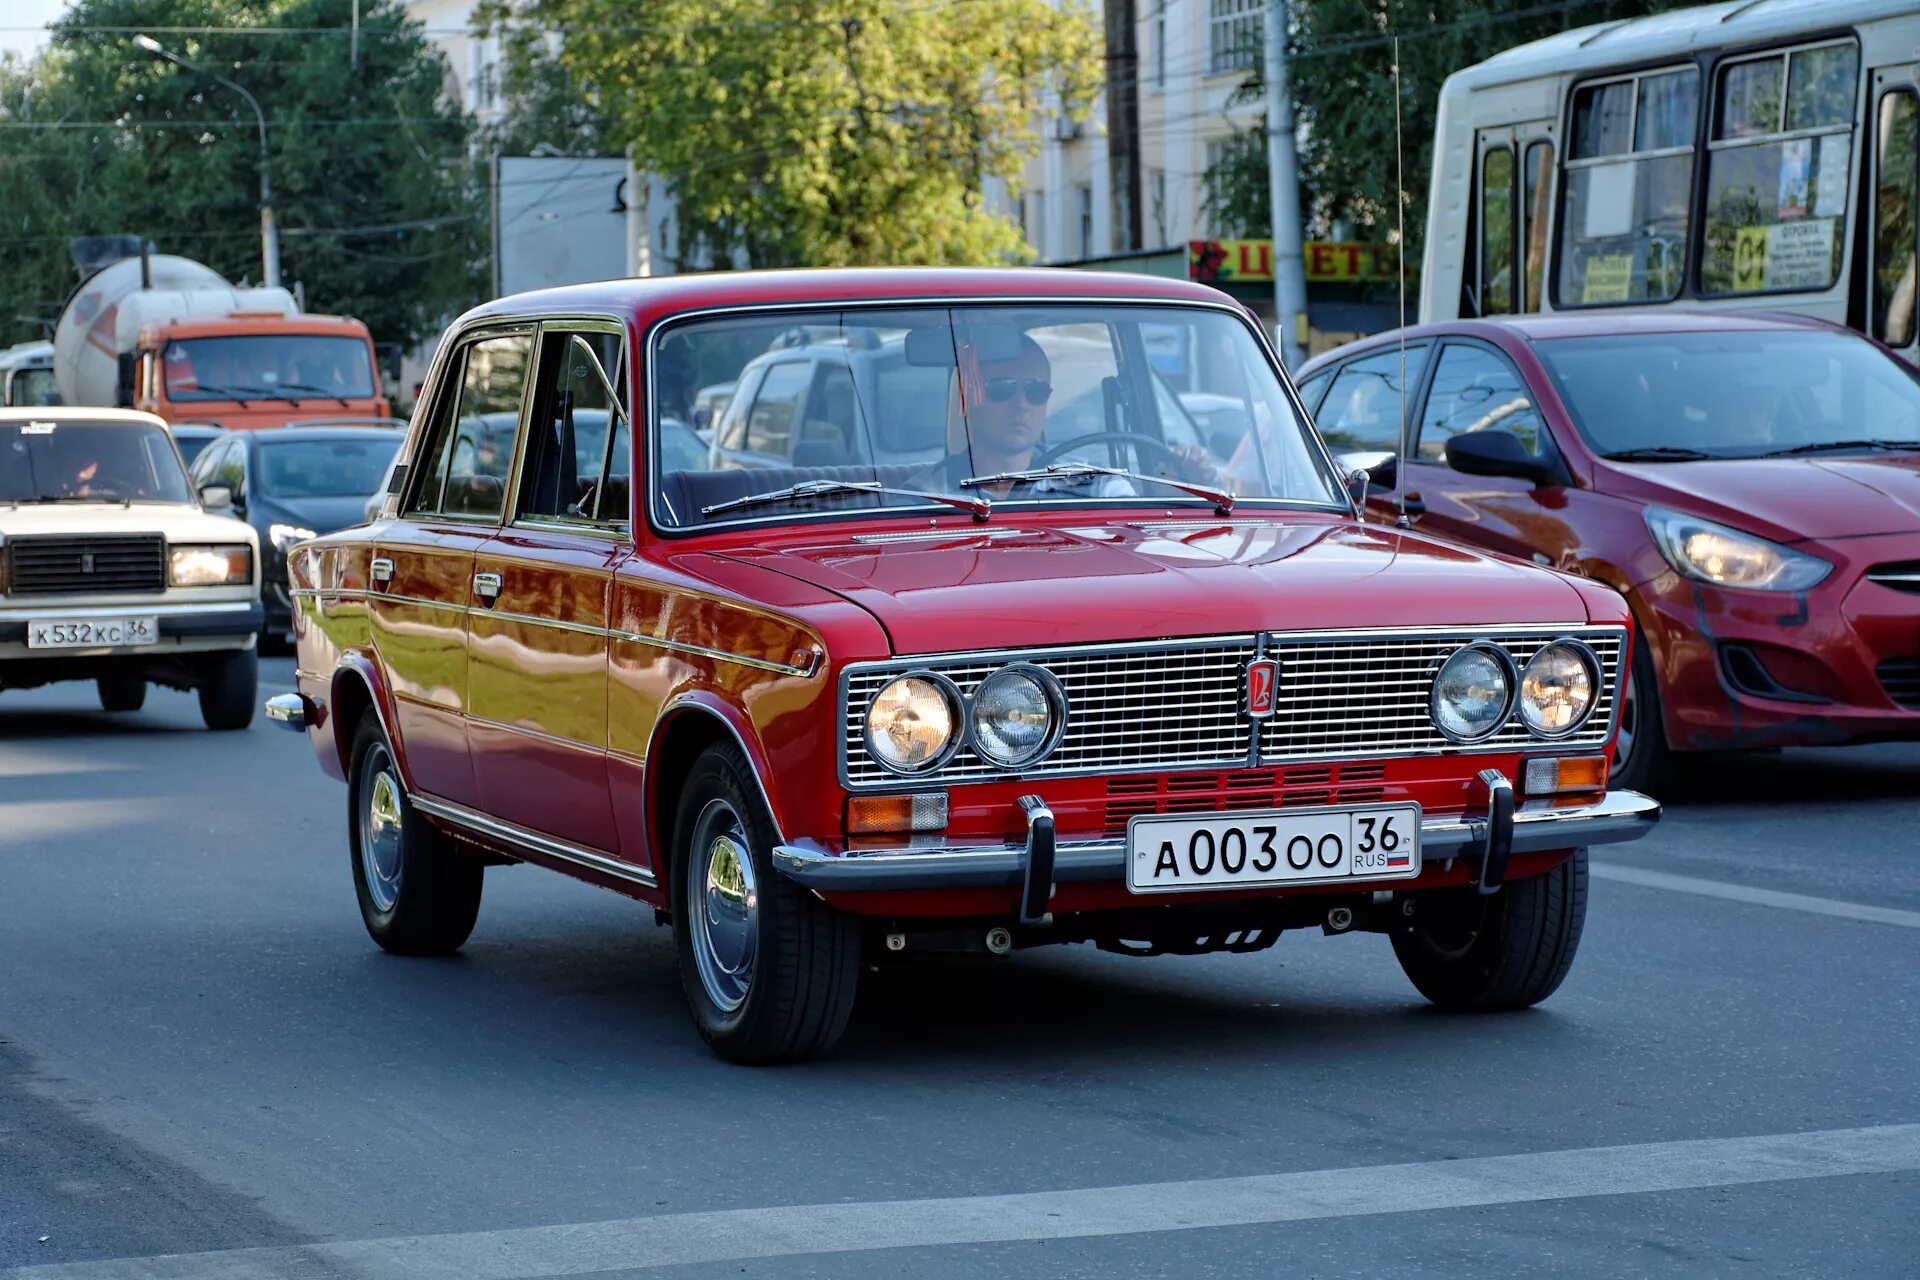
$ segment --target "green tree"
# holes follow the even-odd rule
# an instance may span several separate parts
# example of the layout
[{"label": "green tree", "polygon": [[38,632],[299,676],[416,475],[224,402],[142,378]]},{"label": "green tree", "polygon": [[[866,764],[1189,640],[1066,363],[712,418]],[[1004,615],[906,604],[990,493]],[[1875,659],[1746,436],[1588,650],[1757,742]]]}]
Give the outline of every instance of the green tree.
[{"label": "green tree", "polygon": [[69,237],[90,232],[146,235],[161,250],[199,259],[231,279],[260,280],[257,118],[238,93],[137,49],[130,33],[149,28],[172,50],[249,88],[266,116],[275,213],[281,229],[283,279],[302,284],[309,309],[359,316],[380,340],[416,343],[483,289],[486,243],[484,209],[470,158],[471,120],[447,101],[445,62],[395,0],[361,0],[357,62],[350,57],[349,8],[327,0],[76,0],[40,58],[0,65],[0,283],[0,321],[11,341],[40,336],[39,326],[18,316],[50,319],[77,278],[66,251]]},{"label": "green tree", "polygon": [[[559,33],[557,64],[582,98],[596,104],[606,147],[630,150],[638,166],[664,176],[676,200],[678,235],[670,254],[683,266],[701,257],[758,266],[998,262],[1025,255],[1017,224],[989,210],[982,194],[990,177],[1016,182],[1037,146],[1041,107],[1049,90],[1074,114],[1085,109],[1099,76],[1100,35],[1089,9],[1078,0],[1055,7],[1042,0],[845,0],[830,7],[813,0],[623,0],[527,0],[491,13],[503,28]],[[520,47],[537,57],[545,44],[523,40]]]}]

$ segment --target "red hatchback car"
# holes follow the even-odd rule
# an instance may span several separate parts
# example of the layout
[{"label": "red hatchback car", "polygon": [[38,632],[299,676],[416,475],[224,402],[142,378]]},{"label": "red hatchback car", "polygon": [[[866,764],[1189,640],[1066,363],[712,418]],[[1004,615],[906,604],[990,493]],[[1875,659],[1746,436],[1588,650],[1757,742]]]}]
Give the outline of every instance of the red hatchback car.
[{"label": "red hatchback car", "polygon": [[[1126,276],[1001,270],[732,274],[587,286],[508,298],[463,316],[443,342],[378,521],[304,542],[292,553],[299,691],[270,701],[269,715],[306,732],[324,770],[347,782],[351,871],[367,929],[389,951],[448,952],[469,937],[487,864],[536,863],[641,900],[671,920],[693,1021],[719,1054],[741,1062],[803,1058],[841,1035],[863,967],[922,950],[982,953],[1074,940],[1139,954],[1262,950],[1287,928],[1384,933],[1419,991],[1453,1008],[1517,1008],[1549,995],[1571,964],[1585,910],[1586,848],[1648,831],[1659,806],[1605,778],[1631,619],[1617,594],[1593,583],[1358,521],[1343,482],[1246,313],[1206,287]],[[704,457],[674,443],[702,387],[735,382]]]},{"label": "red hatchback car", "polygon": [[[1377,520],[1393,519],[1402,505],[1417,530],[1591,577],[1624,593],[1639,624],[1612,777],[1619,786],[1657,787],[1683,751],[1920,738],[1920,376],[1863,336],[1804,317],[1662,311],[1461,321],[1413,328],[1392,332],[1317,359],[1301,369],[1300,390],[1332,450],[1375,469],[1369,504]],[[1404,386],[1409,450],[1401,488],[1379,457],[1397,446]]]}]

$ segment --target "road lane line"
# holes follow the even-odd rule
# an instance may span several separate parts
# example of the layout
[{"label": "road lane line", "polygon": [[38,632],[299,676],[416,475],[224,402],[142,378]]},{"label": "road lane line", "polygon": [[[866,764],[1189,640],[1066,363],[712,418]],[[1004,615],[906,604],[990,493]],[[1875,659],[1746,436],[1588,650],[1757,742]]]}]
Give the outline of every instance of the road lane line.
[{"label": "road lane line", "polygon": [[1726,1139],[1695,1140],[1207,1180],[942,1199],[791,1206],[643,1217],[592,1223],[35,1266],[15,1271],[18,1280],[306,1280],[345,1275],[362,1280],[507,1280],[838,1252],[1138,1234],[1903,1172],[1920,1170],[1920,1123]]},{"label": "road lane line", "polygon": [[1604,863],[1590,862],[1590,872],[1596,878],[1759,905],[1908,928],[1920,928],[1920,912],[1856,903],[1747,886],[1733,883],[1690,877],[1610,863]]}]

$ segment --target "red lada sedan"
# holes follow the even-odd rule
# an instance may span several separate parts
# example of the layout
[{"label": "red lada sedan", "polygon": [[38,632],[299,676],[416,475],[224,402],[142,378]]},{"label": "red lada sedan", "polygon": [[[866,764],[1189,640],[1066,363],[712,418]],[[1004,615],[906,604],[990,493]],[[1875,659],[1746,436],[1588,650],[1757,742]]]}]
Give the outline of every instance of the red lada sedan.
[{"label": "red lada sedan", "polygon": [[[1920,738],[1920,381],[1914,370],[1859,334],[1801,317],[1660,312],[1456,322],[1406,329],[1404,360],[1409,453],[1401,492],[1387,466],[1377,466],[1369,504],[1376,520],[1392,520],[1403,503],[1415,529],[1591,577],[1624,593],[1639,624],[1612,777],[1618,785],[1657,788],[1677,763],[1672,752]],[[1331,449],[1372,467],[1397,442],[1403,349],[1397,332],[1337,351],[1302,368],[1301,389]]]},{"label": "red lada sedan", "polygon": [[[1209,288],[1137,277],[998,270],[753,273],[610,283],[506,298],[460,318],[442,345],[377,521],[303,542],[291,554],[299,691],[270,701],[271,716],[306,732],[324,770],[347,783],[351,874],[366,928],[391,952],[446,953],[470,935],[487,865],[535,863],[648,903],[673,924],[687,1005],[700,1032],[727,1059],[765,1063],[823,1052],[845,1029],[863,968],[921,950],[982,953],[1082,940],[1137,954],[1261,951],[1286,929],[1385,934],[1418,991],[1450,1008],[1515,1008],[1545,999],[1567,973],[1583,927],[1588,847],[1648,831],[1659,806],[1606,783],[1631,619],[1618,594],[1585,580],[1359,522],[1344,482],[1246,314]],[[702,455],[672,443],[703,387],[735,384]]]}]

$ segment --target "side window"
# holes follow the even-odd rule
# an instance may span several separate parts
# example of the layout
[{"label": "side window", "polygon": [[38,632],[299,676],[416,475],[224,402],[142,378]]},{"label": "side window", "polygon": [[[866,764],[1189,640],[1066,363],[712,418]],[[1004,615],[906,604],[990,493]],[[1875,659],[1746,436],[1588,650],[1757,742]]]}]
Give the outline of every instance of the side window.
[{"label": "side window", "polygon": [[1320,397],[1324,392],[1331,378],[1331,371],[1323,371],[1299,383],[1297,387],[1300,398],[1310,414],[1316,411]]},{"label": "side window", "polygon": [[1499,428],[1515,435],[1535,457],[1545,452],[1540,415],[1525,385],[1505,358],[1476,345],[1449,344],[1442,349],[1426,399],[1416,455],[1422,460],[1443,461],[1446,441],[1459,433]]},{"label": "side window", "polygon": [[202,450],[189,466],[189,480],[196,493],[201,486],[220,482],[215,477],[215,471],[218,465],[220,456],[232,442],[228,441],[217,441]]},{"label": "side window", "polygon": [[834,466],[854,464],[863,461],[869,451],[865,446],[865,431],[858,419],[858,399],[853,375],[848,366],[828,359],[820,365],[794,454],[795,464],[801,466]]},{"label": "side window", "polygon": [[216,482],[226,485],[231,491],[235,504],[244,504],[246,500],[246,452],[244,443],[239,439],[228,441],[224,451],[220,456],[216,473]]},{"label": "side window", "polygon": [[1524,257],[1522,312],[1539,313],[1542,304],[1548,227],[1550,222],[1550,196],[1554,149],[1552,141],[1538,140],[1527,144],[1524,155],[1521,251]]},{"label": "side window", "polygon": [[1558,303],[1571,306],[1671,300],[1679,294],[1685,272],[1699,87],[1698,69],[1687,67],[1577,86],[1573,92],[1556,269]]},{"label": "side window", "polygon": [[1901,89],[1882,94],[1877,110],[1873,245],[1871,333],[1890,347],[1903,348],[1914,342],[1916,313],[1916,211],[1919,207],[1916,165],[1920,160],[1920,139],[1916,139],[1916,97],[1911,90]]},{"label": "side window", "polygon": [[457,404],[450,398],[435,405],[436,420],[422,457],[429,461],[408,511],[497,519],[504,509],[506,483],[511,467],[532,345],[531,335],[522,333],[488,338],[470,343],[464,349]]},{"label": "side window", "polygon": [[1428,354],[1426,346],[1409,346],[1405,353],[1405,385],[1402,381],[1402,355],[1399,347],[1389,348],[1346,365],[1334,376],[1315,422],[1330,449],[1337,453],[1355,451],[1398,450],[1405,391],[1418,383]]},{"label": "side window", "polygon": [[625,501],[607,505],[607,514],[602,514],[611,444],[621,446],[620,472],[624,477],[625,403],[617,390],[623,338],[619,334],[602,332],[547,332],[544,336],[533,415],[530,422],[519,514],[552,519],[594,521],[625,518]]},{"label": "side window", "polygon": [[1513,202],[1514,170],[1512,149],[1503,146],[1487,150],[1482,156],[1479,213],[1480,236],[1479,311],[1482,315],[1508,314],[1514,311],[1514,277],[1513,268],[1514,216]]},{"label": "side window", "polygon": [[785,458],[793,456],[796,433],[811,384],[811,364],[804,361],[777,364],[769,369],[746,413],[744,448],[747,452]]}]

